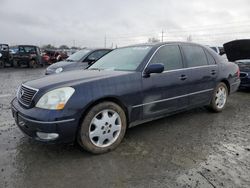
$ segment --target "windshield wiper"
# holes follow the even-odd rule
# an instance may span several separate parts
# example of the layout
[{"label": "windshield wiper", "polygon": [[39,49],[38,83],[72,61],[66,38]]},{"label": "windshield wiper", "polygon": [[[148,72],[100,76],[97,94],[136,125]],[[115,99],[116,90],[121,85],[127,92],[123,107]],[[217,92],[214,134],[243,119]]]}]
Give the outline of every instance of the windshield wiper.
[{"label": "windshield wiper", "polygon": [[68,59],[65,60],[68,62],[74,62],[74,60]]}]

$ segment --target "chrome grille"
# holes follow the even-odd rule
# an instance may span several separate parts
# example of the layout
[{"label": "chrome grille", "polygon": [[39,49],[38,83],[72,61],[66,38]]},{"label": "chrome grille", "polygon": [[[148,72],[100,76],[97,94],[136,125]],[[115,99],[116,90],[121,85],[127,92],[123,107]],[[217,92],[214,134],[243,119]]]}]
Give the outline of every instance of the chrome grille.
[{"label": "chrome grille", "polygon": [[38,90],[24,85],[21,85],[20,89],[19,87],[18,96],[17,94],[19,102],[26,106],[30,106],[34,97],[36,94]]},{"label": "chrome grille", "polygon": [[240,73],[240,78],[244,78],[248,76],[248,74],[243,72]]}]

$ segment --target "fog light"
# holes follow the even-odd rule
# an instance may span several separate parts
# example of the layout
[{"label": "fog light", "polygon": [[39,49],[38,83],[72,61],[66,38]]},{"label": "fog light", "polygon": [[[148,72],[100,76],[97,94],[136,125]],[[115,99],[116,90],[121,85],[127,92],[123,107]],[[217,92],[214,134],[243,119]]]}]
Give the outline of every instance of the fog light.
[{"label": "fog light", "polygon": [[55,133],[48,133],[38,132],[36,133],[39,138],[43,140],[56,140],[54,139],[58,138],[59,134]]}]

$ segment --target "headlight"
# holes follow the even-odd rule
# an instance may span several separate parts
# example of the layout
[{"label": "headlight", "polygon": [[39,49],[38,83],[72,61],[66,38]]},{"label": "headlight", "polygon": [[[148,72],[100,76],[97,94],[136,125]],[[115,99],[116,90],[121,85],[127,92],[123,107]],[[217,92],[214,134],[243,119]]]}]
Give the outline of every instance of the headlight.
[{"label": "headlight", "polygon": [[55,71],[55,73],[60,73],[64,70],[63,69],[61,66],[59,69],[58,67]]},{"label": "headlight", "polygon": [[36,105],[36,107],[44,109],[55,110],[62,110],[65,106],[67,102],[68,101],[75,91],[75,89],[71,87],[63,87],[65,88],[61,88],[50,91],[45,94],[41,97]]},{"label": "headlight", "polygon": [[2,54],[0,52],[0,57],[2,57]]}]

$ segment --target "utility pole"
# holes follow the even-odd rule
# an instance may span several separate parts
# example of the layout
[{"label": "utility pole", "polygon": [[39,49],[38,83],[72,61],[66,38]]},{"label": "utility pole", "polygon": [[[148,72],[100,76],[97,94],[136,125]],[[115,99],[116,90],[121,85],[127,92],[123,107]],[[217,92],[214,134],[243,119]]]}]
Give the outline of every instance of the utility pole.
[{"label": "utility pole", "polygon": [[104,46],[106,49],[107,38],[105,33],[104,42]]},{"label": "utility pole", "polygon": [[162,28],[162,34],[161,39],[162,37],[161,42],[163,42],[164,38],[164,30]]}]

